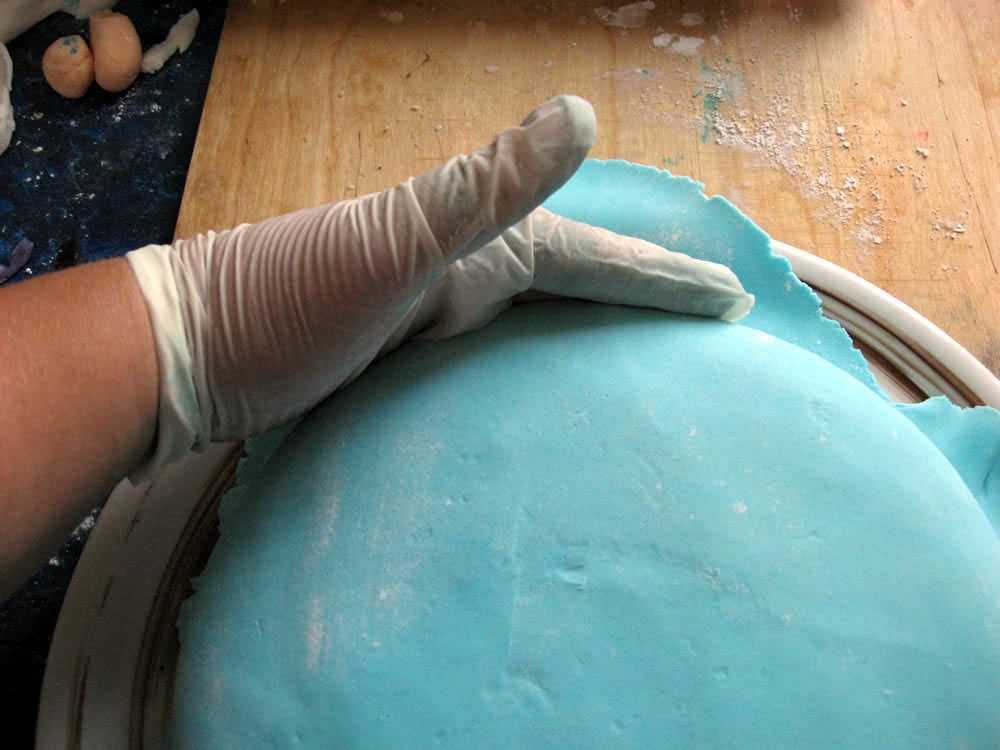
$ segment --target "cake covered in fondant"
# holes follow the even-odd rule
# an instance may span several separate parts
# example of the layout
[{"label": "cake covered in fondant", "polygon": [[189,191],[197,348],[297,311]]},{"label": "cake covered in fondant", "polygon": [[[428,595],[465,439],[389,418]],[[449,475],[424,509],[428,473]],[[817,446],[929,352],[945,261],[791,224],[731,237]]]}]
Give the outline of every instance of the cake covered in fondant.
[{"label": "cake covered in fondant", "polygon": [[[174,748],[724,748],[891,748],[994,747],[1000,732],[1000,544],[989,517],[1000,485],[1000,414],[978,410],[975,436],[955,408],[937,401],[905,412],[885,400],[839,328],[819,317],[814,299],[728,205],[706,202],[689,181],[632,171],[641,195],[677,189],[692,199],[675,224],[656,211],[611,227],[662,241],[722,210],[725,220],[703,230],[695,254],[747,266],[741,276],[758,298],[757,316],[740,325],[573,301],[519,306],[480,331],[443,342],[414,342],[384,359],[291,430],[253,444],[238,487],[222,503],[220,540],[183,613],[170,742]],[[574,195],[604,196],[621,166],[587,166],[557,201],[572,215]],[[743,244],[711,244],[720,226]],[[596,220],[577,204],[575,218]]]}]

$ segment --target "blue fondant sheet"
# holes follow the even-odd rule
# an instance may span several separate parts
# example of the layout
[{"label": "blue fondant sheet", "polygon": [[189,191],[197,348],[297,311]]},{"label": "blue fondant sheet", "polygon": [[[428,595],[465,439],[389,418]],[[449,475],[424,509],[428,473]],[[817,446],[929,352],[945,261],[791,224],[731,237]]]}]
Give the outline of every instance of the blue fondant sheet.
[{"label": "blue fondant sheet", "polygon": [[171,739],[172,747],[505,748],[793,747],[994,748],[1000,725],[993,698],[1000,687],[1000,545],[994,525],[1000,510],[1000,414],[988,408],[961,410],[942,399],[905,407],[888,403],[842,329],[820,315],[818,300],[770,250],[767,237],[727,201],[705,198],[692,181],[621,162],[589,162],[548,205],[560,213],[733,266],[759,302],[750,319],[736,325],[648,311],[572,302],[521,305],[481,331],[444,342],[415,342],[380,362],[301,422],[249,444],[238,487],[222,503],[220,540],[183,613]]}]

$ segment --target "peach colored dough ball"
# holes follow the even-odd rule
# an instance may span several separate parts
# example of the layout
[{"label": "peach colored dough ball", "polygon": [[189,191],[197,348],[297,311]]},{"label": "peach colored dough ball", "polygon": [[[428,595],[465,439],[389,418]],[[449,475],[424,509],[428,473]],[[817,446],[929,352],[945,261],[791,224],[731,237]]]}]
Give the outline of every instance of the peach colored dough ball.
[{"label": "peach colored dough ball", "polygon": [[46,80],[55,91],[64,97],[73,99],[82,97],[87,91],[94,79],[94,61],[90,48],[80,35],[70,35],[58,39],[50,45],[44,54],[42,62],[43,73]]},{"label": "peach colored dough ball", "polygon": [[95,77],[99,86],[109,92],[120,92],[127,88],[134,82],[140,70],[142,55],[141,43],[134,26],[127,16],[110,11],[102,11],[92,15],[90,19],[90,35],[95,65]]}]

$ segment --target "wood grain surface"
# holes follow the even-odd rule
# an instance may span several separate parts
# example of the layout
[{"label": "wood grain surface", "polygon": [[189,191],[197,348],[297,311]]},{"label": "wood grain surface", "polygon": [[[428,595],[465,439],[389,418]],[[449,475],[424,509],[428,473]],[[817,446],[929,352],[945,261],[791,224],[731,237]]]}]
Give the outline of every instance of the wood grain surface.
[{"label": "wood grain surface", "polygon": [[1000,375],[1000,168],[996,143],[1000,135],[1000,3],[995,0],[807,0],[672,2],[659,0],[639,28],[623,29],[604,24],[594,9],[601,1],[547,0],[489,3],[455,0],[372,3],[355,0],[230,1],[176,231],[185,236],[387,187],[483,143],[551,95],[567,91],[590,99],[598,113],[599,137],[592,156],[652,164],[702,181],[708,193],[725,195],[773,236],[833,261],[877,284],[927,316]]}]

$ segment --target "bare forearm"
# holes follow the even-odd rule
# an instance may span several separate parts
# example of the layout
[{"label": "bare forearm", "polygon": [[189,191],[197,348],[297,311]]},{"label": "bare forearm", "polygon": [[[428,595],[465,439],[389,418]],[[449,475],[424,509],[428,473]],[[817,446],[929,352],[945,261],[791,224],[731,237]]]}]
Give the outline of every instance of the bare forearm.
[{"label": "bare forearm", "polygon": [[124,260],[112,260],[42,277],[0,291],[0,401],[3,405],[0,434],[0,599],[4,598],[62,543],[82,515],[149,452],[155,431],[157,399],[157,360],[147,311],[132,272]]},{"label": "bare forearm", "polygon": [[362,371],[376,357],[419,330],[429,337],[450,336],[486,324],[522,293],[531,291],[733,319],[747,315],[754,300],[728,268],[666,251],[661,247],[563,219],[537,208],[575,172],[593,143],[597,122],[590,104],[572,96],[551,99],[487,146],[385,191],[167,245],[145,245],[121,259],[54,275],[0,292],[0,400],[6,407],[0,426],[0,560],[0,597],[61,542],[89,505],[124,475],[144,476],[212,441],[246,438],[300,415]]}]

